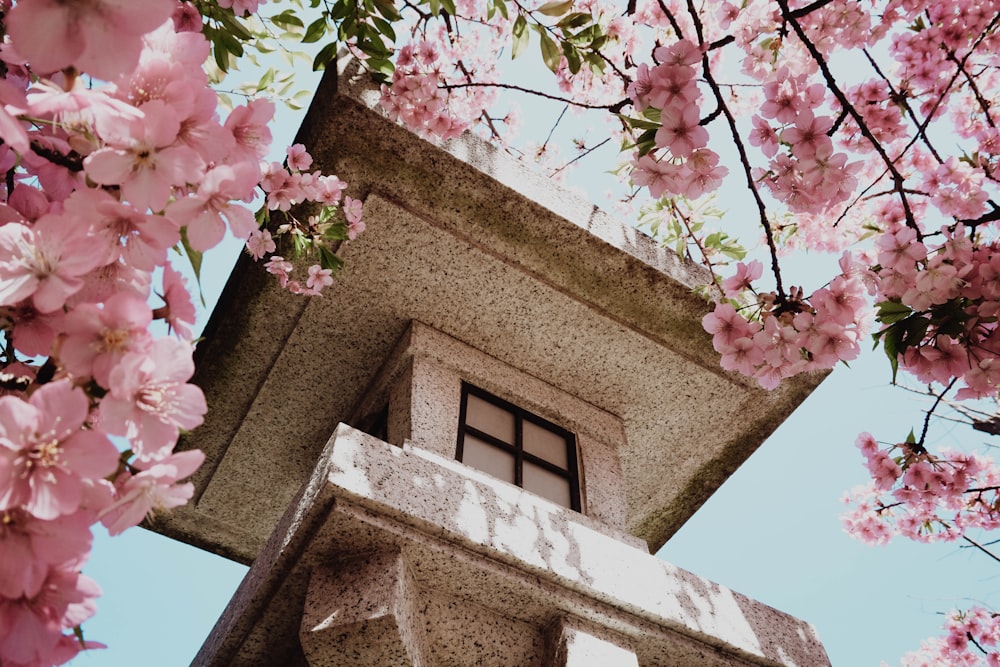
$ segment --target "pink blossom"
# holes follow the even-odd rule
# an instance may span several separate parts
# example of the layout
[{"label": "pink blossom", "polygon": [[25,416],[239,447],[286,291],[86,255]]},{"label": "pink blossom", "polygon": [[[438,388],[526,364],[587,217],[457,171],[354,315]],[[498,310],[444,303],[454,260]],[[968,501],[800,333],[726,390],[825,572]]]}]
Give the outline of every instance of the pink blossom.
[{"label": "pink blossom", "polygon": [[171,0],[96,0],[65,2],[58,0],[20,0],[7,15],[7,26],[10,35],[19,52],[29,61],[37,73],[50,73],[72,65],[99,78],[110,80],[134,67],[139,57],[142,35],[153,30],[170,18],[175,6]]},{"label": "pink blossom", "polygon": [[97,429],[81,429],[88,416],[89,404],[86,395],[67,380],[48,383],[35,391],[27,401],[11,396],[0,397],[0,511],[20,506],[40,519],[52,519],[76,511],[82,501],[84,481],[102,478],[116,469],[118,452],[104,434]]},{"label": "pink blossom", "polygon": [[109,147],[99,149],[87,157],[84,162],[86,173],[93,181],[105,185],[120,185],[126,198],[141,211],[150,208],[158,212],[164,208],[174,187],[200,181],[204,165],[197,153],[187,146],[175,145],[180,126],[174,112],[158,99],[143,105],[144,119],[124,123],[120,134]]},{"label": "pink blossom", "polygon": [[343,209],[345,217],[349,223],[358,223],[361,221],[362,213],[362,202],[348,196],[344,198]]},{"label": "pink blossom", "polygon": [[342,192],[347,188],[347,183],[343,182],[336,176],[320,176],[317,182],[317,186],[316,191],[313,195],[313,199],[318,202],[327,205],[336,205],[340,200]]},{"label": "pink blossom", "polygon": [[722,287],[727,297],[732,298],[737,296],[745,290],[750,288],[753,281],[761,277],[763,269],[763,265],[759,260],[754,260],[747,264],[740,262],[737,265],[737,271],[735,275],[722,281]]},{"label": "pink blossom", "polygon": [[313,159],[302,144],[294,144],[286,149],[288,167],[292,170],[297,171],[305,171],[311,166]]},{"label": "pink blossom", "polygon": [[271,135],[268,125],[273,118],[275,107],[271,101],[260,98],[251,101],[247,105],[235,108],[229,115],[225,122],[224,127],[231,132],[235,140],[234,153],[227,162],[233,165],[237,160],[260,159],[266,155],[271,142]]},{"label": "pink blossom", "polygon": [[128,528],[137,525],[147,516],[152,518],[157,511],[163,511],[186,504],[194,494],[194,486],[190,483],[178,484],[178,482],[194,473],[204,460],[204,455],[199,449],[174,453],[158,461],[146,462],[140,461],[135,465],[139,470],[137,474],[124,473],[116,479],[116,501],[102,512],[100,519],[111,535],[119,534]]},{"label": "pink blossom", "polygon": [[94,600],[102,592],[93,580],[79,573],[60,569],[50,569],[44,582],[36,594],[15,599],[0,598],[0,659],[4,664],[23,665],[44,665],[63,664],[85,648],[102,648],[103,645],[92,642],[81,643],[75,636],[63,635],[64,631],[80,625],[96,612]]},{"label": "pink blossom", "polygon": [[162,283],[165,306],[165,312],[163,316],[171,330],[184,339],[190,340],[192,336],[191,328],[196,320],[196,311],[186,284],[186,280],[168,264],[163,267]]},{"label": "pink blossom", "polygon": [[308,278],[306,284],[308,288],[318,294],[323,288],[333,284],[332,271],[329,269],[324,269],[318,265],[309,266],[308,273]]},{"label": "pink blossom", "polygon": [[658,199],[666,193],[675,194],[681,190],[681,168],[667,159],[657,160],[648,154],[638,159],[633,165],[632,180],[636,185],[648,187],[651,196]]},{"label": "pink blossom", "polygon": [[753,325],[740,315],[730,303],[720,303],[715,306],[714,311],[704,316],[702,320],[702,325],[707,332],[713,334],[713,344],[717,352],[727,353],[735,347],[737,340],[751,337],[759,328],[759,324]]},{"label": "pink blossom", "polygon": [[238,16],[243,16],[247,14],[256,12],[260,4],[264,4],[268,0],[218,0],[219,6],[226,8],[232,8],[233,12]]},{"label": "pink blossom", "polygon": [[680,108],[672,107],[665,109],[662,118],[662,127],[656,132],[655,139],[657,145],[669,148],[672,154],[677,157],[687,157],[695,150],[707,146],[708,136],[707,130],[699,125],[699,112],[696,105],[687,105]]},{"label": "pink blossom", "polygon": [[760,147],[765,156],[772,157],[776,154],[778,147],[778,139],[777,132],[770,126],[766,120],[755,114],[752,119],[753,129],[749,136],[749,140],[752,145]]},{"label": "pink blossom", "polygon": [[167,207],[166,215],[186,228],[188,241],[195,250],[204,251],[217,245],[224,237],[227,222],[235,238],[245,239],[258,227],[252,212],[239,201],[249,196],[260,176],[256,165],[242,162],[234,166],[220,165],[209,170],[202,179],[195,195],[178,199]]},{"label": "pink blossom", "polygon": [[152,338],[147,328],[152,320],[152,312],[145,300],[129,292],[118,292],[108,299],[102,308],[95,304],[81,304],[68,314],[66,320],[68,334],[62,344],[60,357],[67,370],[81,380],[91,376],[102,386],[109,387],[109,374],[126,353],[144,351],[149,345]]},{"label": "pink blossom", "polygon": [[23,510],[15,508],[0,512],[0,550],[5,555],[0,560],[0,598],[16,599],[23,597],[31,598],[39,593],[50,569],[59,568],[68,570],[80,568],[90,551],[92,536],[89,526],[94,518],[83,512],[76,512],[48,520],[42,520]]},{"label": "pink blossom", "polygon": [[283,287],[287,285],[289,275],[293,269],[293,265],[282,257],[275,255],[270,258],[264,265],[266,270],[277,277],[280,283]]},{"label": "pink blossom", "polygon": [[110,392],[100,404],[102,423],[109,433],[129,438],[133,450],[141,461],[163,459],[176,442],[180,428],[191,429],[201,424],[207,408],[201,388],[187,383],[194,371],[191,345],[172,338],[162,338],[153,342],[146,354],[126,354],[110,374]]},{"label": "pink blossom", "polygon": [[272,253],[276,250],[276,245],[270,232],[266,229],[260,229],[252,231],[246,242],[247,249],[255,260],[260,260],[266,255]]},{"label": "pink blossom", "polygon": [[105,258],[104,254],[91,252],[93,241],[86,226],[69,223],[61,216],[45,215],[31,227],[17,223],[10,223],[0,226],[0,305],[13,305],[29,296],[38,312],[49,313],[62,307],[68,297],[83,287],[83,276],[101,264]]}]

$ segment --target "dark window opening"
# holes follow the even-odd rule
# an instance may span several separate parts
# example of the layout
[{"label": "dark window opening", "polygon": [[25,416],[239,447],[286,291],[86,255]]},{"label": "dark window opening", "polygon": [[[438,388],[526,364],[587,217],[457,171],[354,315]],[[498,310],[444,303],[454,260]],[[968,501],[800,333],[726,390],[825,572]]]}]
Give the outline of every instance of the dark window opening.
[{"label": "dark window opening", "polygon": [[563,428],[476,387],[463,383],[461,399],[457,454],[456,458],[463,463],[576,511],[581,511],[578,467],[574,435]]}]

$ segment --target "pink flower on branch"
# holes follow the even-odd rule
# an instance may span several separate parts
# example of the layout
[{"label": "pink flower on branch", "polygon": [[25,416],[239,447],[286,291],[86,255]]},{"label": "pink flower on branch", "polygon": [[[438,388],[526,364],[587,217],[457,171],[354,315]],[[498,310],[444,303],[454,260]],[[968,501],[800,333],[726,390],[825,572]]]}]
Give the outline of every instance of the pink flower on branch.
[{"label": "pink flower on branch", "polygon": [[139,210],[151,209],[158,212],[165,207],[174,187],[200,182],[204,168],[203,160],[191,147],[175,144],[180,127],[175,114],[163,101],[155,100],[142,105],[143,118],[124,123],[117,136],[108,138],[109,146],[91,153],[83,162],[87,176],[99,184],[120,186],[127,200]]},{"label": "pink flower on branch", "polygon": [[186,504],[194,494],[194,486],[190,483],[179,484],[178,482],[194,473],[205,459],[204,454],[199,449],[172,454],[160,460],[148,462],[138,461],[136,467],[140,470],[135,474],[124,472],[115,480],[116,498],[115,503],[102,511],[99,519],[113,537],[128,528],[137,525],[147,516],[152,518],[155,512],[168,510]]},{"label": "pink flower on branch", "polygon": [[159,460],[167,457],[177,440],[180,428],[191,429],[201,424],[207,408],[201,388],[187,382],[194,372],[191,344],[171,338],[162,338],[153,342],[146,353],[128,353],[112,370],[109,377],[110,392],[100,404],[101,423],[110,434],[128,437],[134,452],[141,461]]},{"label": "pink flower on branch", "polygon": [[17,667],[61,664],[68,661],[83,649],[104,648],[95,642],[80,643],[80,639],[62,632],[80,625],[96,612],[95,598],[101,595],[101,590],[92,579],[77,572],[51,568],[38,593],[13,599],[0,598],[0,663]]},{"label": "pink flower on branch", "polygon": [[83,498],[85,482],[103,478],[117,469],[118,452],[107,437],[98,430],[82,428],[89,415],[89,402],[83,391],[65,379],[42,386],[26,401],[14,396],[0,397],[0,511],[21,507],[40,519],[52,519],[77,511]]},{"label": "pink flower on branch", "polygon": [[169,0],[21,0],[9,12],[6,23],[9,33],[20,54],[28,60],[35,71],[42,74],[53,72],[71,66],[108,81],[136,66],[142,46],[142,36],[169,20],[177,3]]},{"label": "pink flower on branch", "polygon": [[66,220],[64,216],[45,215],[32,226],[15,223],[0,226],[0,305],[13,305],[30,297],[35,308],[42,313],[49,313],[61,308],[69,297],[84,286],[83,276],[102,264],[106,257],[105,253],[93,252],[93,239],[85,225]]}]

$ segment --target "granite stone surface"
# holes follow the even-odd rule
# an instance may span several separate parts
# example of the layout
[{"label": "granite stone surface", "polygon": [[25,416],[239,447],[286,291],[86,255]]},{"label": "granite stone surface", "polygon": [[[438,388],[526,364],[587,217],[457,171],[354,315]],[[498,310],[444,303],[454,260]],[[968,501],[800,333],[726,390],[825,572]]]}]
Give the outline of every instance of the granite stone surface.
[{"label": "granite stone surface", "polygon": [[[305,490],[289,510],[207,642],[194,665],[340,664],[344,667],[374,667],[399,664],[455,666],[641,665],[645,667],[720,667],[724,665],[822,667],[830,664],[812,626],[662,561],[599,531],[588,518],[463,466],[448,467],[435,455],[401,449],[340,425]],[[589,655],[609,657],[613,662],[585,662]]]}]

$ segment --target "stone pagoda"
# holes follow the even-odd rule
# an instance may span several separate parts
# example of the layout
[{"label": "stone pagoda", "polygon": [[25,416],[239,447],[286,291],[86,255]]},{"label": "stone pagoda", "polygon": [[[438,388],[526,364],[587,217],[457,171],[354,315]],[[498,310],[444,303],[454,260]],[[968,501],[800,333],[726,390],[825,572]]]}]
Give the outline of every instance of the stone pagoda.
[{"label": "stone pagoda", "polygon": [[737,665],[819,667],[830,664],[812,626],[652,556],[814,388],[821,376],[802,378],[767,393],[745,378],[723,371],[700,320],[710,307],[691,290],[708,279],[704,272],[471,135],[436,148],[375,112],[372,89],[355,75],[327,73],[298,136],[324,172],[338,174],[363,201],[367,232],[341,250],[347,266],[321,299],[290,296],[246,256],[239,261],[199,347],[197,376],[210,402],[207,421],[184,442],[207,453],[192,504],[160,519],[157,531],[253,566],[196,659],[195,665],[373,667],[669,667]]}]

